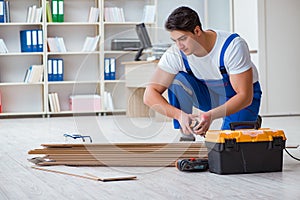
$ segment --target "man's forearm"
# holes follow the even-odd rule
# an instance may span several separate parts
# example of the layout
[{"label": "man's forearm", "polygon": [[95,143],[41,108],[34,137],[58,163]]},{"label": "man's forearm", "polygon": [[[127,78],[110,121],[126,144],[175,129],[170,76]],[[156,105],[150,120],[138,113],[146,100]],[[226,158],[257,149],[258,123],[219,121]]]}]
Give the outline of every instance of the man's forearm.
[{"label": "man's forearm", "polygon": [[158,92],[152,89],[147,88],[144,94],[144,103],[152,109],[159,113],[171,118],[175,119],[179,119],[182,111],[179,109],[169,104],[165,98]]},{"label": "man's forearm", "polygon": [[235,95],[224,104],[209,111],[211,114],[213,120],[216,119],[224,117],[235,113],[250,105],[252,101],[252,97],[251,100],[249,97],[241,95]]}]

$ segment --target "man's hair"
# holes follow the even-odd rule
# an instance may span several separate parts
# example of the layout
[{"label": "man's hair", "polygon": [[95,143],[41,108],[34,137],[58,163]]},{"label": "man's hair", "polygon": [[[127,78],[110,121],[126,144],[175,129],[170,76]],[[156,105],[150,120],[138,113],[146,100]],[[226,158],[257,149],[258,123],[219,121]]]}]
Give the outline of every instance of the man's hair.
[{"label": "man's hair", "polygon": [[195,11],[188,7],[182,6],[183,7],[179,7],[172,12],[165,23],[165,28],[169,31],[179,30],[184,31],[188,31],[194,33],[194,30],[196,26],[199,26],[202,31],[202,25],[200,21],[200,19],[198,15]]}]

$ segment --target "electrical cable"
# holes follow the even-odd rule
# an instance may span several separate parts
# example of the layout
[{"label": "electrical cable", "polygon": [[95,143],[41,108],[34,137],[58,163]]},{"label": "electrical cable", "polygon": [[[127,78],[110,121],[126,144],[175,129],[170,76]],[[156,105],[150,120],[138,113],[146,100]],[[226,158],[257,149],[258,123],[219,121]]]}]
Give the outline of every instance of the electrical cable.
[{"label": "electrical cable", "polygon": [[292,158],[298,161],[300,161],[300,158],[294,157],[291,153],[290,155],[289,151],[287,151],[286,147],[285,149],[286,153]]}]

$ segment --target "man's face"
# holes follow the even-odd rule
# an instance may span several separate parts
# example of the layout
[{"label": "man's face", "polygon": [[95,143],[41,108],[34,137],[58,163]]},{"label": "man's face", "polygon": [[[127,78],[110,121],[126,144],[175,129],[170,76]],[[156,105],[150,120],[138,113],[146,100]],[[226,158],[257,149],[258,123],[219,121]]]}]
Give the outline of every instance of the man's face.
[{"label": "man's face", "polygon": [[186,55],[190,55],[193,54],[197,47],[198,48],[199,48],[199,44],[196,40],[196,35],[193,34],[193,33],[185,31],[184,31],[175,30],[170,32],[171,39],[175,42],[179,49],[185,53]]}]

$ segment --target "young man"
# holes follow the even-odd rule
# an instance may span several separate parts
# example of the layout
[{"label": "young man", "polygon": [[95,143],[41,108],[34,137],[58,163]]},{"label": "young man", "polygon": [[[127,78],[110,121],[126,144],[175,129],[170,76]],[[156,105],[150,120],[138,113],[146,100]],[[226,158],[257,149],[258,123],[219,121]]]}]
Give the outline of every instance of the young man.
[{"label": "young man", "polygon": [[[202,26],[198,14],[193,10],[187,7],[179,7],[172,12],[165,23],[165,27],[170,33],[170,37],[175,43],[164,54],[160,60],[157,68],[144,94],[144,102],[153,109],[165,115],[174,119],[174,129],[181,129],[183,136],[194,140],[193,134],[205,136],[205,134],[209,128],[212,121],[218,118],[224,118],[221,129],[230,129],[229,122],[248,121],[256,121],[259,111],[261,96],[261,91],[258,79],[258,73],[256,67],[251,61],[248,47],[245,41],[237,35],[222,31],[210,30],[202,30]],[[169,103],[163,98],[162,93],[168,88]],[[203,112],[196,114],[192,114],[193,105]],[[190,123],[194,121],[199,121],[193,128]]]}]

